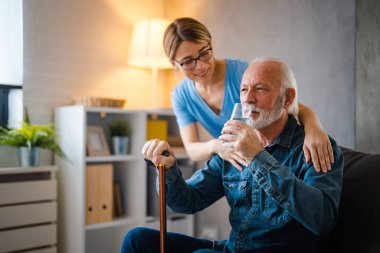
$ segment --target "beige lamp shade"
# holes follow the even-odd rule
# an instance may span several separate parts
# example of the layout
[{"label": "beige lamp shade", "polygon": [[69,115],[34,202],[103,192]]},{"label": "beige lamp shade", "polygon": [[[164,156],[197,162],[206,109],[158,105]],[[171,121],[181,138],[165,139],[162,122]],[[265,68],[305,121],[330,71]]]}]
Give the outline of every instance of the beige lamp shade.
[{"label": "beige lamp shade", "polygon": [[142,20],[136,23],[134,27],[132,36],[130,52],[128,63],[132,66],[145,68],[158,69],[165,69],[173,67],[164,53],[163,44],[163,36],[164,32],[167,27],[171,22],[170,20],[162,19],[148,19],[146,20]]}]

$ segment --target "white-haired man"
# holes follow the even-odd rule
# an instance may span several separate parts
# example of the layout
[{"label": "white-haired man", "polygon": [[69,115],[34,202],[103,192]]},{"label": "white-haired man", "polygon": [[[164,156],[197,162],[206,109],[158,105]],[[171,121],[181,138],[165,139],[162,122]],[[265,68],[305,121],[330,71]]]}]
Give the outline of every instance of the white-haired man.
[{"label": "white-haired man", "polygon": [[[343,156],[335,141],[331,139],[335,160],[331,172],[326,174],[315,171],[312,163],[306,163],[302,148],[304,137],[304,130],[297,122],[293,114],[297,114],[296,83],[292,72],[288,65],[275,58],[260,58],[253,61],[246,70],[241,85],[241,102],[248,107],[248,113],[251,120],[247,123],[231,120],[226,123],[220,138],[228,146],[236,152],[244,169],[239,170],[216,155],[209,160],[205,168],[198,171],[187,181],[183,180],[172,150],[167,142],[158,140],[147,141],[142,151],[146,158],[152,160],[154,164],[162,163],[167,164],[166,180],[167,190],[167,204],[173,211],[185,213],[194,213],[204,209],[225,195],[231,209],[229,217],[232,229],[228,240],[221,242],[212,242],[170,233],[167,239],[168,252],[316,252],[323,251],[323,241],[337,222],[343,170]],[[123,252],[158,252],[158,231],[143,228],[139,228],[129,232],[124,241]],[[167,157],[161,155],[164,150],[168,150],[171,156]]]}]

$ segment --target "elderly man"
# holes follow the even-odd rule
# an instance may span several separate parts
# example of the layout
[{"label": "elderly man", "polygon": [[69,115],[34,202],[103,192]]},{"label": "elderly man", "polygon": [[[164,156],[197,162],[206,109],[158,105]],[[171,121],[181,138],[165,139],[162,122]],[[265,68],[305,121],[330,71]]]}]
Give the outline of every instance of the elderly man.
[{"label": "elderly man", "polygon": [[[302,148],[304,137],[304,131],[295,118],[297,101],[296,81],[292,72],[288,65],[275,58],[261,58],[253,61],[246,70],[241,85],[241,101],[245,106],[250,118],[248,123],[232,120],[226,123],[220,138],[225,144],[235,151],[243,169],[239,170],[216,155],[209,160],[205,168],[199,170],[187,181],[183,180],[172,150],[167,142],[158,140],[147,141],[143,148],[142,153],[155,164],[163,163],[167,165],[166,179],[167,191],[167,204],[174,211],[184,213],[195,213],[209,206],[225,195],[231,209],[229,217],[232,229],[228,240],[215,242],[169,233],[167,240],[167,252],[323,252],[323,241],[337,222],[343,170],[343,156],[335,142],[331,139],[335,160],[331,171],[327,174],[316,172],[312,163],[306,163]],[[124,241],[122,252],[159,252],[159,232],[142,227],[129,231]],[[168,150],[171,156],[167,157],[161,155],[164,150]]]}]

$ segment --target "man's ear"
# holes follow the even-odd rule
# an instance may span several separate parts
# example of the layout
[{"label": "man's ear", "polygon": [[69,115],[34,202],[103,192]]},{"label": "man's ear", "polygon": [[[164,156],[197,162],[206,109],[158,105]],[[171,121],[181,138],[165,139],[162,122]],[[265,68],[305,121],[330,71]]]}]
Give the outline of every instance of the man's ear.
[{"label": "man's ear", "polygon": [[296,94],[296,92],[294,88],[287,88],[285,92],[285,109],[289,109],[287,108],[291,105],[295,98]]}]

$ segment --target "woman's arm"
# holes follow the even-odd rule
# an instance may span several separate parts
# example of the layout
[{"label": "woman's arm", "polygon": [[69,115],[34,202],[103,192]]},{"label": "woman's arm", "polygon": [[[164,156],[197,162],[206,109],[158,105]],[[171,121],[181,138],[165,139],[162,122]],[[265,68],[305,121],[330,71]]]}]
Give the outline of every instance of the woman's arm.
[{"label": "woman's arm", "polygon": [[327,171],[331,170],[331,163],[334,163],[334,158],[332,149],[330,141],[328,136],[323,130],[323,128],[316,114],[308,107],[300,103],[299,104],[299,110],[298,117],[300,121],[304,126],[305,132],[305,138],[303,148],[305,154],[306,162],[310,162],[310,159],[312,159],[315,168],[318,172],[321,170],[326,173]]},{"label": "woman's arm", "polygon": [[180,129],[180,134],[186,150],[191,160],[196,161],[204,161],[210,159],[212,155],[216,153],[223,159],[229,162],[237,168],[243,170],[240,164],[244,164],[245,162],[244,158],[232,148],[222,145],[222,141],[218,139],[212,139],[208,141],[202,142],[200,141],[198,129],[196,123],[193,123]]},{"label": "woman's arm", "polygon": [[198,129],[195,122],[191,124],[186,126],[182,128],[180,128],[180,134],[186,150],[191,160],[196,161],[201,161],[208,160],[212,155],[215,151],[216,140],[214,139],[204,142],[200,142],[199,134]]}]

